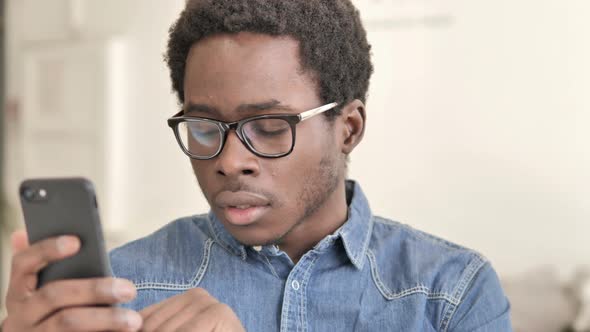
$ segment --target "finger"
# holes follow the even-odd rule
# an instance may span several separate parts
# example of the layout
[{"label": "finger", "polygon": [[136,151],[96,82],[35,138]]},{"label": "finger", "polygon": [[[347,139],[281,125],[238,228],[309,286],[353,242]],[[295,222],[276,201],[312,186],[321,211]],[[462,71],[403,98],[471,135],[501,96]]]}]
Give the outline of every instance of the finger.
[{"label": "finger", "polygon": [[183,308],[189,305],[189,299],[180,295],[174,296],[140,311],[143,321],[142,332],[158,331],[161,324],[171,318],[175,313],[183,310]]},{"label": "finger", "polygon": [[193,314],[202,311],[208,307],[219,302],[214,298],[205,290],[201,288],[194,288],[184,293],[168,299],[153,306],[147,308],[140,312],[144,320],[143,331],[160,331],[163,324],[170,320],[174,320],[178,313],[183,311],[186,307],[190,306]]},{"label": "finger", "polygon": [[40,241],[17,253],[12,259],[11,276],[9,286],[8,298],[17,300],[28,297],[31,292],[35,290],[37,282],[37,273],[50,263],[73,255],[80,249],[80,242],[78,238],[71,236],[59,236],[61,237],[48,239]]},{"label": "finger", "polygon": [[202,288],[193,288],[183,293],[167,299],[163,301],[153,305],[145,308],[140,312],[144,320],[150,317],[156,312],[160,312],[162,308],[166,307],[170,307],[175,304],[178,309],[181,303],[187,303],[194,300],[204,300],[201,298],[206,298],[210,297],[212,298],[206,290]]},{"label": "finger", "polygon": [[13,251],[13,255],[29,247],[29,244],[26,230],[22,229],[16,231],[11,234],[11,247]]},{"label": "finger", "polygon": [[206,311],[208,307],[202,309],[201,306],[196,307],[191,304],[189,304],[180,311],[170,317],[169,318],[151,331],[167,332],[170,331],[178,331],[180,327],[184,325],[191,320],[196,316],[200,315],[204,311]]},{"label": "finger", "polygon": [[13,263],[16,264],[15,269],[12,270],[18,274],[36,274],[50,263],[63,259],[76,253],[80,247],[80,242],[78,238],[74,236],[61,236],[58,237],[42,240],[29,246],[29,247],[18,252],[13,258]]},{"label": "finger", "polygon": [[179,295],[170,297],[160,302],[147,307],[140,311],[140,313],[143,317],[144,321],[155,313],[159,311],[163,307],[181,303],[183,302],[177,298],[180,296],[182,296],[182,294]]},{"label": "finger", "polygon": [[36,325],[51,314],[64,308],[80,306],[111,305],[131,301],[136,295],[136,289],[132,282],[124,279],[106,278],[87,279],[62,280],[49,283],[38,290],[30,297],[26,299],[27,315]]},{"label": "finger", "polygon": [[223,330],[238,331],[245,331],[241,323],[231,308],[225,304],[219,303],[207,308],[200,314],[193,317],[175,330],[176,331],[214,331],[223,328]]},{"label": "finger", "polygon": [[89,332],[104,331],[138,331],[141,326],[142,322],[141,316],[135,311],[113,307],[77,307],[59,311],[37,326],[41,331],[85,331]]}]

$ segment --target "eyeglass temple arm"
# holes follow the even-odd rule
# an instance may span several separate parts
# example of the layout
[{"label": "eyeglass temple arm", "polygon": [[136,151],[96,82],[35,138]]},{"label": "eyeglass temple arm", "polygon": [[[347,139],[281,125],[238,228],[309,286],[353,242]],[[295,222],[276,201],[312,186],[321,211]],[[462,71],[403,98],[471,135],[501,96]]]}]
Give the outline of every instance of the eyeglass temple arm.
[{"label": "eyeglass temple arm", "polygon": [[312,117],[332,109],[338,105],[339,104],[334,102],[334,103],[327,104],[319,107],[299,114],[300,121],[303,121]]}]

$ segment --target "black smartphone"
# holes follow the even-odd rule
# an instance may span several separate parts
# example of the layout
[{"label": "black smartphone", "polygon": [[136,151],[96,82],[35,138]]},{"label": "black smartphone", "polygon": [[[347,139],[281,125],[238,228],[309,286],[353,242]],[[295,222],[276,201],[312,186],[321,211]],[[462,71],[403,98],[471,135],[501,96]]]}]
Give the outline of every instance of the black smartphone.
[{"label": "black smartphone", "polygon": [[109,262],[105,247],[94,186],[89,180],[82,178],[50,178],[46,179],[30,179],[22,182],[19,189],[20,199],[29,240],[31,244],[44,239],[64,235],[74,235],[80,237],[81,247],[78,253],[63,260],[50,264],[39,272],[38,288],[49,282],[56,280],[82,278],[106,277],[111,275]]}]

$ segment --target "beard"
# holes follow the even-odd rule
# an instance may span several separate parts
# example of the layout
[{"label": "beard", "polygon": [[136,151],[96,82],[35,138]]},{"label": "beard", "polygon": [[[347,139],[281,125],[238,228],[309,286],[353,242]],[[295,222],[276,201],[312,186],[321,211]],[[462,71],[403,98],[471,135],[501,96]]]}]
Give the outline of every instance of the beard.
[{"label": "beard", "polygon": [[266,244],[273,244],[280,245],[285,237],[294,229],[315,213],[319,209],[324,205],[338,187],[340,181],[345,181],[342,177],[345,172],[342,165],[346,165],[335,155],[329,156],[325,155],[320,161],[319,166],[314,169],[310,176],[305,178],[303,187],[299,195],[298,206],[298,210],[303,212],[297,219],[296,223],[291,227],[281,236],[275,240]]}]

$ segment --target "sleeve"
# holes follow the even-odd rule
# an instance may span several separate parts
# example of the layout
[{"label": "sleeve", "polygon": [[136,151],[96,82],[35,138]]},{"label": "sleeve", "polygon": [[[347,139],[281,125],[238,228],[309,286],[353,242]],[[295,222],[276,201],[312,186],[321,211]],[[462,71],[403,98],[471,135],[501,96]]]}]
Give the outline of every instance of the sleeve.
[{"label": "sleeve", "polygon": [[475,277],[466,291],[461,302],[455,307],[450,320],[447,331],[452,332],[512,332],[510,317],[510,304],[503,291],[500,282],[496,273],[490,264],[486,263]]}]

